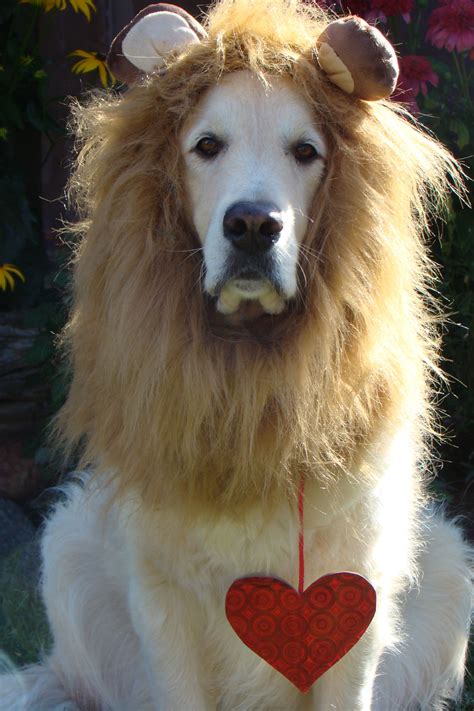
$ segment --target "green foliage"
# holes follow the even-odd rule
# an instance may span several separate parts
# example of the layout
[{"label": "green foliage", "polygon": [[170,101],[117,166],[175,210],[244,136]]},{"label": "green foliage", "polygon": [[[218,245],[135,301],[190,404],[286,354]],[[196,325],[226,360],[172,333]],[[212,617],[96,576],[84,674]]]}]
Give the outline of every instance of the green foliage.
[{"label": "green foliage", "polygon": [[22,557],[32,553],[28,546],[24,546],[10,555],[7,559],[3,560],[0,567],[0,645],[2,668],[6,660],[13,668],[37,662],[40,657],[51,645],[51,637],[45,612],[38,588],[38,581],[35,576],[27,575]]},{"label": "green foliage", "polygon": [[12,263],[18,266],[25,276],[25,284],[16,279],[14,290],[0,291],[0,310],[20,309],[23,313],[24,327],[40,329],[39,334],[25,360],[25,366],[41,366],[41,375],[50,386],[48,402],[44,419],[24,444],[24,454],[33,456],[43,470],[45,483],[55,479],[51,476],[55,460],[45,444],[45,428],[48,418],[55,413],[64,400],[67,389],[67,379],[60,365],[55,346],[56,335],[65,323],[66,313],[64,294],[67,282],[65,264],[70,255],[66,246],[46,250],[46,241],[41,229],[39,194],[40,190],[41,142],[51,145],[66,131],[51,118],[47,90],[48,68],[41,57],[38,42],[39,21],[44,9],[37,5],[21,4],[16,0],[3,0],[0,9],[0,104],[2,108],[0,116],[0,263]]},{"label": "green foliage", "polygon": [[9,262],[20,266],[26,278],[26,285],[18,284],[14,292],[0,293],[0,308],[19,308],[32,305],[40,299],[45,275],[49,267],[45,253],[39,218],[39,194],[40,144],[42,136],[51,142],[64,131],[49,115],[46,93],[47,73],[40,55],[37,41],[38,19],[41,11],[40,7],[20,4],[15,0],[3,0],[0,9],[0,259],[0,263]]},{"label": "green foliage", "polygon": [[472,436],[474,429],[474,279],[474,223],[472,212],[465,208],[453,210],[446,228],[443,239],[438,246],[438,257],[443,266],[442,292],[451,308],[452,316],[446,330],[444,344],[445,369],[451,378],[451,391],[443,405],[447,413],[446,424],[448,431],[455,434],[456,447],[445,448],[445,458],[452,461],[448,470],[443,473],[445,477],[459,482],[465,489],[474,481],[474,444]]}]

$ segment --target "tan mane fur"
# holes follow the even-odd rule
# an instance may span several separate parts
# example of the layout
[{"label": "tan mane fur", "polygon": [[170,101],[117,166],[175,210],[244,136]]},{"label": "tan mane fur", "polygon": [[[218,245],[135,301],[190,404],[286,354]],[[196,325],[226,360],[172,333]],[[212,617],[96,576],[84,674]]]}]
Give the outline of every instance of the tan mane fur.
[{"label": "tan mane fur", "polygon": [[[312,51],[317,36],[331,18],[320,10],[284,0],[224,0],[211,8],[205,24],[209,38],[170,64],[166,76],[150,76],[121,96],[99,96],[75,110],[75,127],[80,149],[71,185],[81,221],[76,229],[81,237],[76,256],[73,309],[64,337],[74,370],[71,391],[57,423],[61,439],[70,447],[83,445],[83,461],[101,472],[112,472],[121,490],[139,490],[152,505],[176,493],[223,507],[234,507],[260,497],[279,497],[292,489],[301,471],[324,482],[348,472],[381,430],[391,431],[407,420],[419,423],[420,442],[430,427],[430,381],[437,362],[438,338],[429,292],[434,277],[424,243],[430,213],[444,204],[449,173],[456,181],[456,168],[449,154],[388,102],[370,104],[350,98],[328,82],[316,65]],[[194,233],[183,188],[178,139],[181,128],[204,92],[226,73],[247,68],[271,83],[271,76],[288,76],[312,108],[329,146],[328,170],[314,201],[302,264],[301,297],[285,317],[276,319],[265,339],[254,332],[215,330],[199,279],[202,260]]]}]

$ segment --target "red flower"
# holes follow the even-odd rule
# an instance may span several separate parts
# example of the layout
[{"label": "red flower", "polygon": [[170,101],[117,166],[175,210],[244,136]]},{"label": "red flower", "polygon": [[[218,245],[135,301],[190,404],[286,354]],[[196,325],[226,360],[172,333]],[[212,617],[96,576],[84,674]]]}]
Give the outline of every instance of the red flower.
[{"label": "red flower", "polygon": [[406,55],[399,58],[400,74],[398,84],[401,101],[405,101],[404,94],[409,101],[413,99],[421,92],[425,97],[428,90],[428,83],[437,86],[439,81],[439,77],[433,70],[430,62],[426,57],[417,55]]},{"label": "red flower", "polygon": [[474,46],[474,0],[444,0],[442,6],[434,10],[429,18],[429,28],[426,37],[436,48],[446,48],[449,52],[455,49],[460,52],[467,50],[472,50]]},{"label": "red flower", "polygon": [[404,18],[409,17],[409,14],[413,6],[413,0],[371,0],[372,10],[376,10],[387,17],[389,16],[402,15]]}]

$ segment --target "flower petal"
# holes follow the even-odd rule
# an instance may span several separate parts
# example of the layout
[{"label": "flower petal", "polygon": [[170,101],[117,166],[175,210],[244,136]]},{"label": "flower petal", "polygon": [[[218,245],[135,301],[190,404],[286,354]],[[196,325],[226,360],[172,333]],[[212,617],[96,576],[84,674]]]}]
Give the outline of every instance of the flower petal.
[{"label": "flower petal", "polygon": [[97,53],[93,52],[89,52],[84,50],[78,49],[68,54],[68,56],[77,56],[85,58],[88,58],[95,57]]},{"label": "flower petal", "polygon": [[10,287],[11,291],[13,291],[15,286],[14,280],[12,276],[5,269],[4,274],[4,276],[6,281]]},{"label": "flower petal", "polygon": [[5,270],[8,272],[16,274],[24,283],[26,281],[24,276],[20,269],[15,266],[15,265],[6,263],[8,264],[3,265]]},{"label": "flower petal", "polygon": [[91,10],[96,12],[96,7],[93,0],[69,0],[71,5],[76,13],[81,12],[84,14],[88,21],[92,20],[91,19]]}]

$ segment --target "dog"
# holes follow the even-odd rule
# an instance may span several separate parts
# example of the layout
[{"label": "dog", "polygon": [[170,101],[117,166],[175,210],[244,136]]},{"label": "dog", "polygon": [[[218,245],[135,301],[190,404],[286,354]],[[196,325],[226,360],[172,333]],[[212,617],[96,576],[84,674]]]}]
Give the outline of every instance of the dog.
[{"label": "dog", "polygon": [[[460,186],[456,164],[447,151],[412,122],[389,98],[397,79],[396,54],[379,32],[356,17],[334,20],[319,8],[282,0],[223,0],[211,8],[203,26],[175,5],[153,5],[143,11],[114,39],[108,63],[129,90],[74,108],[79,157],[70,184],[79,216],[72,313],[64,335],[74,373],[70,393],[56,425],[57,438],[69,449],[80,447],[83,467],[46,523],[43,538],[43,594],[54,639],[53,650],[42,664],[0,678],[1,710],[164,711],[236,711],[267,710],[407,711],[441,709],[460,694],[468,634],[471,595],[470,550],[458,525],[438,511],[427,494],[438,365],[438,310],[430,294],[435,273],[424,242],[431,215],[445,204],[449,180]],[[241,641],[225,617],[225,597],[231,583],[247,575],[274,576],[296,587],[301,533],[307,582],[348,570],[367,579],[378,595],[374,618],[358,642],[304,693]],[[304,524],[299,519],[298,500],[304,481]]]}]

